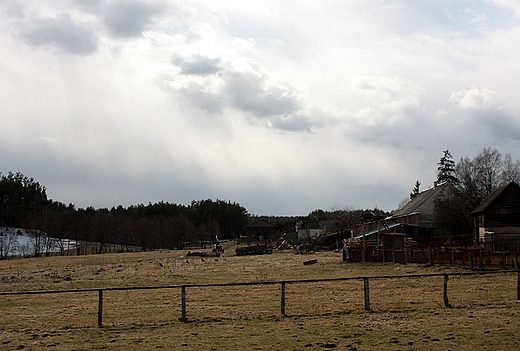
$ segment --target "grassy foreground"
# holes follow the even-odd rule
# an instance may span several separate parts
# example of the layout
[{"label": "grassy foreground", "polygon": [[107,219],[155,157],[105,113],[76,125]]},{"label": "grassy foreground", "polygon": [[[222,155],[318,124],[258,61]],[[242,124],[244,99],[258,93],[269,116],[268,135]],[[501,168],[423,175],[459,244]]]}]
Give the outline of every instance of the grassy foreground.
[{"label": "grassy foreground", "polygon": [[[179,321],[181,314],[180,289],[109,291],[104,292],[103,328],[97,327],[97,293],[93,292],[42,295],[0,296],[0,350],[130,350],[134,349],[197,350],[471,350],[518,350],[520,340],[520,303],[516,299],[517,275],[509,273],[483,276],[450,277],[449,288],[450,308],[443,307],[443,277],[370,280],[371,311],[364,311],[363,284],[360,280],[339,282],[288,284],[286,290],[286,317],[280,314],[281,285],[187,288],[187,323]],[[185,258],[186,251],[161,251],[159,252],[28,259],[0,261],[0,291],[52,290],[107,287],[269,281],[320,278],[455,272],[464,270],[450,267],[390,264],[362,264],[342,263],[340,253],[324,252],[308,255],[295,255],[290,252],[259,256],[208,258]],[[317,259],[317,264],[303,265],[304,261]],[[225,252],[235,252],[231,246]]]}]

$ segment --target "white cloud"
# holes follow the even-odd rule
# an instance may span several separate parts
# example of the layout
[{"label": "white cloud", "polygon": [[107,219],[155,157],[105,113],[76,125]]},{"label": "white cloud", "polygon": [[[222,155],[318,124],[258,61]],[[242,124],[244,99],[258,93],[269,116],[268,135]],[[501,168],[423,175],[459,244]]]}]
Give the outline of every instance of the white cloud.
[{"label": "white cloud", "polygon": [[520,4],[518,1],[514,0],[494,0],[492,1],[499,5],[509,9],[513,11],[516,17],[520,17]]},{"label": "white cloud", "polygon": [[464,110],[473,110],[475,109],[480,110],[488,108],[494,104],[496,100],[495,96],[495,92],[485,88],[480,89],[475,87],[471,87],[470,89],[464,89],[461,91],[452,93],[447,101]]}]

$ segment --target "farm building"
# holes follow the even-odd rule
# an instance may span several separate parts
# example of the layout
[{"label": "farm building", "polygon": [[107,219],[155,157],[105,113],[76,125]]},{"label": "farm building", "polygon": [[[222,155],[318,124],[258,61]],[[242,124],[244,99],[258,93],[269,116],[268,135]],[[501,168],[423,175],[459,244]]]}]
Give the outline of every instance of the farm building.
[{"label": "farm building", "polygon": [[438,184],[435,182],[433,187],[423,191],[416,195],[413,199],[400,209],[396,211],[393,215],[385,220],[386,223],[399,223],[416,225],[421,227],[432,228],[434,231],[436,227],[435,214],[435,202],[448,195],[454,189],[452,184],[448,182]]},{"label": "farm building", "polygon": [[520,186],[513,181],[498,188],[489,195],[472,213],[474,228],[474,239],[486,248],[492,250],[516,250],[520,249]]},{"label": "farm building", "polygon": [[247,237],[249,242],[250,241],[277,240],[276,235],[279,231],[279,227],[276,225],[263,218],[259,218],[254,221],[245,227]]},{"label": "farm building", "polygon": [[382,246],[389,248],[404,249],[405,238],[411,239],[420,247],[426,247],[431,244],[432,228],[422,227],[413,224],[399,223],[393,223],[389,224],[383,223],[377,229],[368,229],[365,233],[361,233],[349,239],[348,242],[353,245],[360,244],[364,241],[368,247],[378,247]]},{"label": "farm building", "polygon": [[305,240],[316,239],[324,233],[326,226],[327,220],[319,220],[316,218],[302,218],[297,220],[295,228],[298,236],[298,240]]},{"label": "farm building", "polygon": [[[448,195],[454,189],[452,184],[445,182],[440,184],[434,183],[433,187],[423,191],[416,195],[413,199],[400,209],[395,212],[392,216],[382,219],[367,221],[351,228],[352,234],[351,242],[353,243],[362,238],[364,232],[365,240],[369,237],[369,245],[376,243],[376,247],[383,243],[387,245],[396,240],[401,240],[403,234],[412,239],[420,246],[427,246],[437,244],[432,239],[436,234],[436,221],[435,202]],[[388,240],[383,240],[385,236]]]}]

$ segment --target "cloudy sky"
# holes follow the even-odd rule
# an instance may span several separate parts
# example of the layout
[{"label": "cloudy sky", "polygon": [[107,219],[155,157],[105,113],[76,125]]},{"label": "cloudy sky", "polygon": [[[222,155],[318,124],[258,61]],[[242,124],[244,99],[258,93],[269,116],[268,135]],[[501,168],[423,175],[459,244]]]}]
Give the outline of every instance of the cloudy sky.
[{"label": "cloudy sky", "polygon": [[520,159],[520,2],[516,0],[354,0],[347,1],[93,0],[0,0],[0,172],[20,171],[46,186],[49,199],[83,206],[106,207],[163,201],[188,205],[193,199],[221,199],[241,203],[251,214],[302,215],[318,208],[378,208],[391,211],[408,195],[417,179],[424,188],[432,185],[443,149],[449,149],[457,162],[462,156],[474,157],[482,147],[491,147]]}]

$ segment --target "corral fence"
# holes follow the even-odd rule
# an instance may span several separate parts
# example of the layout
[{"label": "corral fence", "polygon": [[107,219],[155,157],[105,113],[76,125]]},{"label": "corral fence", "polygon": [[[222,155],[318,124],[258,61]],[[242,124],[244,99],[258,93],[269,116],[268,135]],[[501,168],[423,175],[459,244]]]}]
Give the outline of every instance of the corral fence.
[{"label": "corral fence", "polygon": [[364,249],[362,246],[348,247],[344,253],[344,260],[352,262],[382,262],[405,263],[413,263],[433,265],[435,264],[447,266],[468,268],[472,270],[499,269],[519,269],[518,262],[518,256],[516,252],[475,250],[466,250],[438,249],[431,248],[425,249],[406,249],[384,248],[372,248],[368,247]]},{"label": "corral fence", "polygon": [[267,286],[280,285],[280,312],[282,316],[287,316],[286,311],[286,286],[290,284],[304,284],[326,282],[355,281],[363,281],[364,310],[371,310],[370,293],[370,281],[379,280],[389,280],[394,279],[444,277],[442,290],[443,302],[445,307],[451,307],[448,294],[448,284],[450,277],[456,276],[460,277],[474,275],[505,274],[517,273],[516,299],[520,301],[520,270],[516,269],[514,270],[502,270],[447,273],[438,273],[395,275],[366,276],[318,279],[308,279],[254,282],[221,283],[199,284],[171,285],[162,286],[128,287],[96,288],[60,290],[25,291],[11,292],[0,292],[0,296],[19,295],[40,295],[53,294],[94,292],[98,294],[98,326],[103,326],[103,310],[104,294],[113,291],[147,290],[156,289],[180,289],[181,293],[181,316],[179,320],[187,322],[187,289],[217,287],[231,287],[250,286],[254,285],[259,286]]}]

